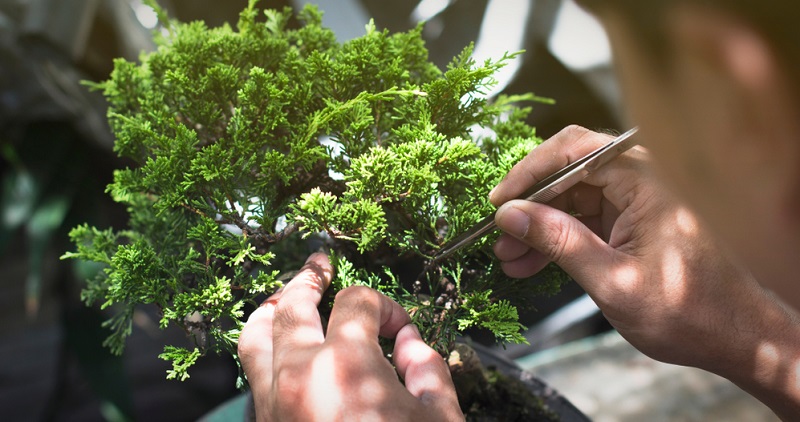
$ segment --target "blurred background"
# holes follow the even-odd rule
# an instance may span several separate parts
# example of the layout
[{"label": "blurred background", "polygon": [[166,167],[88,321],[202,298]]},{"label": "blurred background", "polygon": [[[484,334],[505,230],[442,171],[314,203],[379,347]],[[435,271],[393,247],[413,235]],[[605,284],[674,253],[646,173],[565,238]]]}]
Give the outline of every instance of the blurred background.
[{"label": "blurred background", "polygon": [[[112,152],[113,141],[106,125],[104,100],[80,85],[80,80],[106,80],[116,56],[135,60],[140,52],[153,49],[150,33],[158,22],[153,12],[139,0],[0,0],[0,327],[0,416],[13,421],[196,420],[240,393],[234,387],[237,368],[229,357],[210,356],[202,359],[185,382],[165,381],[168,363],[156,358],[165,343],[189,342],[179,329],[158,330],[155,311],[144,308],[137,311],[133,332],[123,357],[112,356],[101,344],[106,335],[100,324],[106,318],[99,309],[84,306],[79,299],[82,280],[97,270],[57,259],[71,247],[66,236],[70,228],[84,222],[100,227],[125,228],[127,214],[104,193],[114,169],[127,165]],[[426,21],[424,35],[433,61],[443,67],[471,41],[476,41],[475,59],[497,58],[507,51],[526,50],[524,55],[501,72],[495,93],[531,93],[555,99],[556,105],[537,105],[529,120],[544,138],[573,123],[596,129],[626,129],[611,66],[611,54],[602,30],[596,21],[568,0],[261,0],[260,8],[300,7],[311,1],[325,11],[324,22],[343,41],[362,35],[370,17],[378,27],[400,32]],[[623,420],[616,405],[622,396],[642,407],[650,400],[665,401],[631,394],[658,379],[674,379],[682,377],[636,354],[610,328],[591,301],[573,282],[558,296],[541,300],[537,312],[522,316],[531,346],[500,348],[497,352],[540,374],[591,417]],[[174,18],[185,21],[204,19],[211,27],[235,21],[248,0],[158,0]],[[706,390],[688,396],[729,390],[728,385],[712,378],[709,382],[692,381]],[[616,396],[609,396],[608,380],[621,382]],[[634,420],[657,420],[631,411]],[[474,340],[491,345],[492,341],[475,333]],[[704,420],[708,413],[697,413],[702,419],[681,418],[665,420]],[[620,361],[630,379],[619,375]],[[576,376],[589,373],[593,383]],[[667,412],[650,408],[650,416]]]}]

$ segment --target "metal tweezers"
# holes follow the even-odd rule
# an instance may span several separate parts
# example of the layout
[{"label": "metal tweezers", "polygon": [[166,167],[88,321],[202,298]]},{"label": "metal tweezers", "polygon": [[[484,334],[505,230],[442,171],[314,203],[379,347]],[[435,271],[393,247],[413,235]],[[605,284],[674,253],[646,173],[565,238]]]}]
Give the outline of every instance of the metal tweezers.
[{"label": "metal tweezers", "polygon": [[[546,203],[575,185],[586,177],[636,144],[632,139],[638,128],[634,127],[598,149],[575,161],[535,184],[517,198],[539,203]],[[430,268],[435,263],[444,259],[493,231],[497,228],[495,221],[496,212],[493,212],[460,235],[445,243],[431,259],[426,268]]]}]

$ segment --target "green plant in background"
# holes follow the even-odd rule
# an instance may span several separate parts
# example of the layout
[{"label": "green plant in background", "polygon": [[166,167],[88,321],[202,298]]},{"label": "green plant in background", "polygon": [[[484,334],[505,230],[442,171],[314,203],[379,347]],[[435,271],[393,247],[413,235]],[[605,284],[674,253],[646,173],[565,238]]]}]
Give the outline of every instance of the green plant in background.
[{"label": "green plant in background", "polygon": [[81,296],[87,302],[120,309],[106,324],[113,331],[105,343],[120,354],[137,304],[155,304],[161,311],[161,328],[176,323],[194,337],[196,349],[167,346],[162,357],[174,361],[168,378],[187,379],[189,367],[206,352],[226,350],[234,355],[246,304],[254,304],[283,284],[313,248],[327,247],[336,270],[333,291],[357,284],[370,285],[397,300],[409,310],[427,341],[444,355],[452,349],[457,334],[473,326],[491,330],[501,342],[523,342],[517,311],[534,294],[556,291],[564,277],[555,269],[536,283],[505,278],[490,249],[491,237],[418,275],[431,256],[447,241],[493,210],[487,194],[514,164],[541,141],[524,121],[531,108],[513,105],[542,99],[529,95],[485,99],[484,92],[495,83],[492,75],[518,54],[507,54],[496,61],[474,62],[469,46],[442,71],[429,62],[420,27],[405,33],[390,34],[368,25],[364,36],[342,44],[321,23],[321,13],[309,6],[294,16],[291,10],[260,12],[252,0],[235,27],[208,28],[202,23],[169,22],[159,10],[167,34],[157,36],[158,50],[142,56],[140,64],[117,60],[110,80],[94,85],[109,99],[109,120],[116,139],[116,152],[137,164],[117,172],[107,192],[130,209],[130,229],[118,232],[81,225],[70,232],[77,249],[63,256],[105,264],[105,269],[89,281]]}]

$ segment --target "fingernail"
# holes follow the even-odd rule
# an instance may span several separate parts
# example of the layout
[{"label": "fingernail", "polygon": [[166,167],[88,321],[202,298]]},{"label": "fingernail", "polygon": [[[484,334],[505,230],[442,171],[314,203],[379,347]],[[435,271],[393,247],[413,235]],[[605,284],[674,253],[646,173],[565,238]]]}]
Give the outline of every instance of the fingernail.
[{"label": "fingernail", "polygon": [[526,235],[530,226],[530,218],[526,213],[510,204],[505,204],[497,210],[495,220],[499,228],[509,234],[517,238],[524,238]]},{"label": "fingernail", "polygon": [[488,197],[490,202],[492,202],[493,197],[495,192],[497,189],[496,185],[495,187],[490,190]]}]

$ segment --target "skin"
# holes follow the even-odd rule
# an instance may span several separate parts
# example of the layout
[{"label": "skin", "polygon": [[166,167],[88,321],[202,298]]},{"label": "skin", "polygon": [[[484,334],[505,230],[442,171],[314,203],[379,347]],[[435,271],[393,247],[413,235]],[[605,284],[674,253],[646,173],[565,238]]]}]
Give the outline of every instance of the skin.
[{"label": "skin", "polygon": [[[312,255],[295,278],[252,313],[241,334],[238,348],[241,361],[252,391],[258,421],[422,421],[463,420],[448,367],[439,354],[425,344],[403,308],[382,294],[365,287],[351,287],[339,292],[325,333],[317,307],[332,278],[333,270],[326,255],[318,253]],[[393,359],[396,370],[385,358],[378,342],[378,336],[396,339]]]},{"label": "skin", "polygon": [[[664,18],[669,57],[660,66],[648,53],[623,18],[610,10],[599,13],[613,47],[623,93],[633,121],[642,128],[637,136],[640,144],[546,206],[511,199],[546,175],[608,141],[609,137],[577,127],[567,128],[530,153],[494,190],[490,200],[499,207],[496,220],[503,232],[494,249],[508,275],[521,278],[539,271],[547,262],[556,261],[590,294],[608,319],[629,342],[651,357],[665,362],[698,367],[726,377],[771,407],[783,420],[797,420],[800,413],[800,327],[796,311],[800,306],[795,263],[800,253],[800,101],[768,43],[745,22],[720,10],[684,5],[674,6]],[[327,335],[323,334],[316,307],[330,279],[331,269],[324,256],[315,255],[296,279],[249,318],[240,341],[240,357],[252,386],[259,420],[303,420],[462,419],[445,364],[418,338],[401,308],[378,293],[362,288],[345,290],[338,297]],[[405,387],[379,352],[377,335],[398,338],[394,358]]]},{"label": "skin", "polygon": [[674,8],[666,20],[670,55],[667,68],[656,66],[622,18],[610,11],[601,16],[613,45],[625,99],[641,131],[638,139],[645,147],[630,151],[548,206],[509,200],[546,174],[608,141],[607,137],[579,128],[568,128],[532,152],[493,192],[492,201],[500,207],[495,221],[507,233],[496,242],[495,251],[509,275],[522,277],[538,271],[548,260],[557,262],[581,284],[620,333],[641,351],[658,360],[705,369],[728,378],[764,402],[785,420],[796,420],[800,412],[800,337],[795,310],[800,302],[794,273],[800,245],[798,198],[800,132],[796,123],[800,111],[787,77],[764,40],[746,24],[719,11],[683,6]]},{"label": "skin", "polygon": [[800,107],[787,74],[779,65],[768,44],[747,24],[720,12],[694,7],[677,8],[666,19],[672,54],[669,58],[670,67],[658,68],[649,60],[622,18],[613,15],[601,16],[613,44],[624,94],[633,120],[642,127],[642,143],[651,150],[662,180],[676,190],[704,220],[705,225],[739,256],[765,286],[775,291],[796,308],[800,308],[800,299],[792,269],[800,247],[799,199],[800,165]]}]

